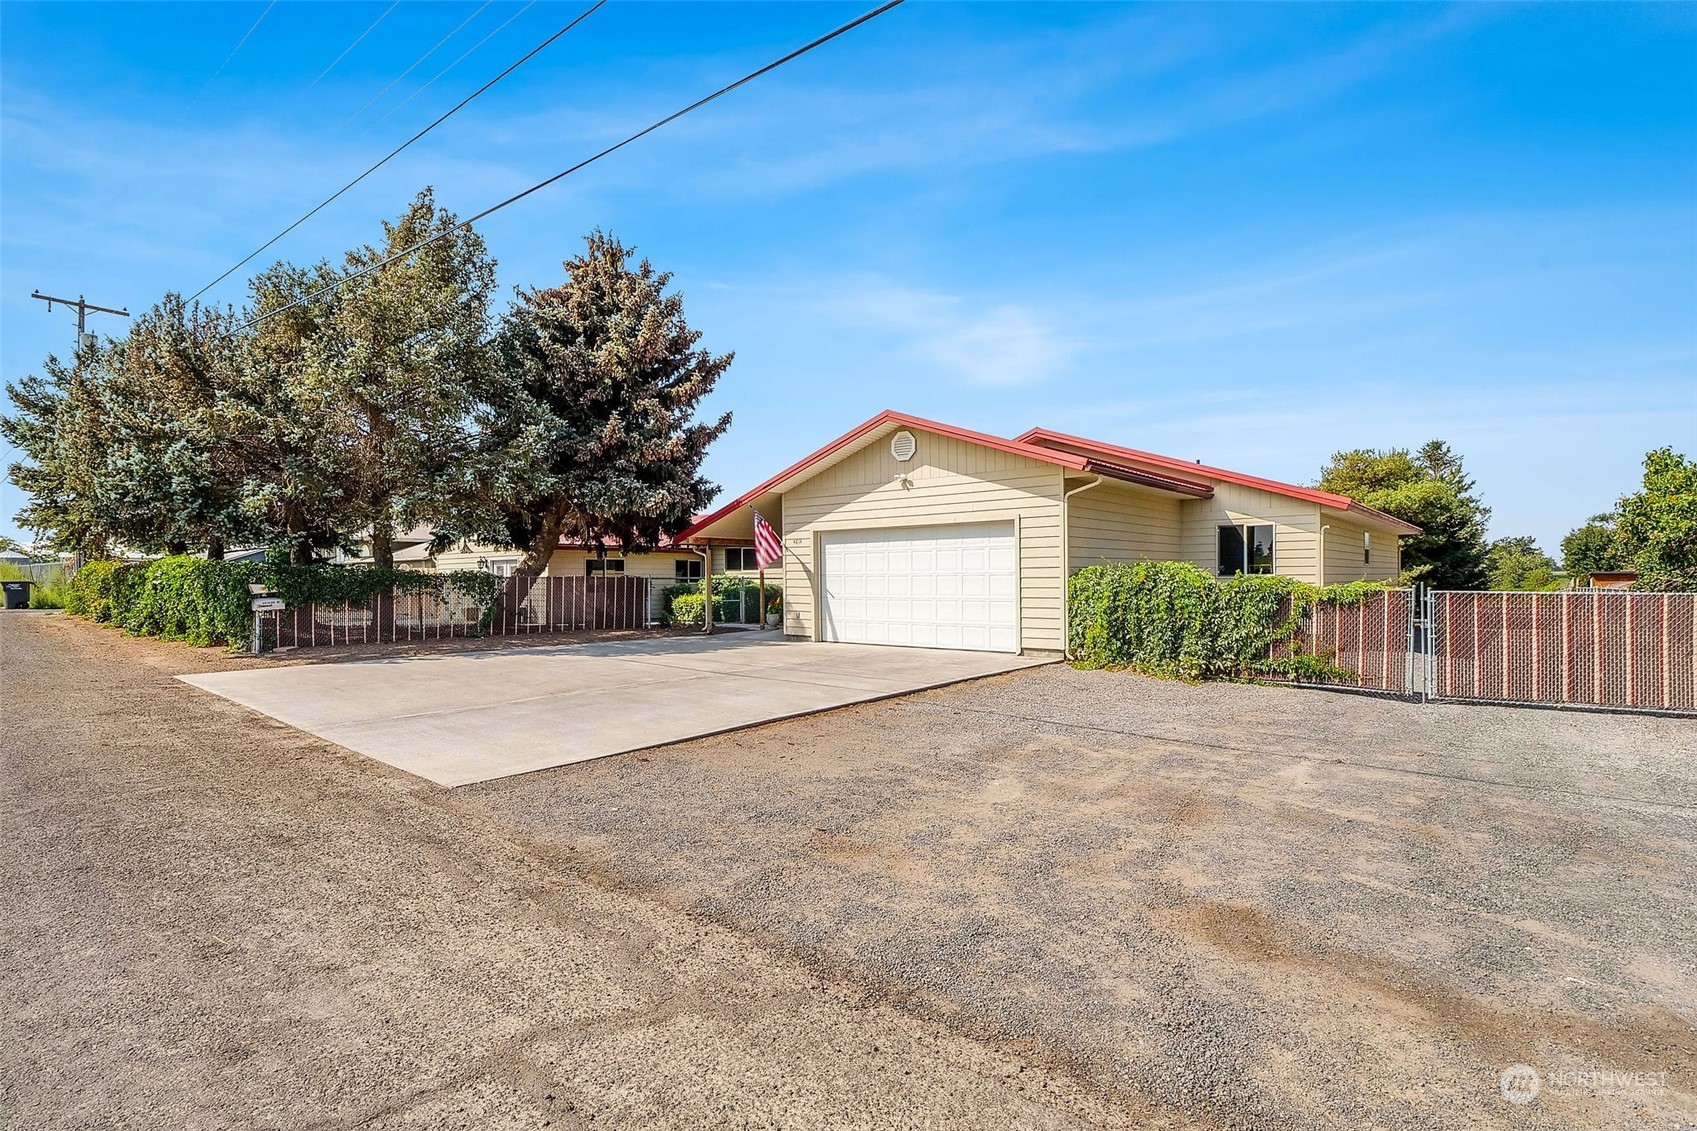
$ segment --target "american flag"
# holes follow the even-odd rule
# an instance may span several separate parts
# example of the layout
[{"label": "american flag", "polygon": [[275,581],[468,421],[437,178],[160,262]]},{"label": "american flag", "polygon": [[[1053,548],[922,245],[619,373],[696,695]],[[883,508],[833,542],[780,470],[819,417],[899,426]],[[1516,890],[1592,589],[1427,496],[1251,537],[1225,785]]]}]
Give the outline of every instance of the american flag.
[{"label": "american flag", "polygon": [[758,568],[763,570],[782,560],[782,548],[781,541],[777,533],[758,511],[754,511],[754,536],[756,557]]}]

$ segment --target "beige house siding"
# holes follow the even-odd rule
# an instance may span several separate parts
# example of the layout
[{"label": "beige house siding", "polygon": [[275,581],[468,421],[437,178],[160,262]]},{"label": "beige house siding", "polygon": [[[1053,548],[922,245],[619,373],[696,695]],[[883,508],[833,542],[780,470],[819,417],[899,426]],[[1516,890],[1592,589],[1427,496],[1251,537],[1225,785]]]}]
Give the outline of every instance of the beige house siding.
[{"label": "beige house siding", "polygon": [[[649,578],[651,583],[649,609],[651,620],[660,614],[660,590],[676,580],[676,561],[682,559],[700,560],[700,556],[692,552],[664,550],[645,554],[633,554],[626,556],[616,553],[606,554],[609,560],[624,558],[626,576]],[[482,569],[485,562],[522,560],[523,553],[512,549],[500,550],[474,544],[469,549],[461,551],[457,546],[436,557],[438,571],[471,570]],[[586,575],[585,563],[592,555],[582,550],[555,550],[544,572],[544,576],[581,577]]]},{"label": "beige house siding", "polygon": [[1317,546],[1320,517],[1318,505],[1255,488],[1215,481],[1215,494],[1211,499],[1186,500],[1181,504],[1183,513],[1181,557],[1214,574],[1218,563],[1218,526],[1228,524],[1271,524],[1275,525],[1274,547],[1274,572],[1314,583],[1317,576]]},{"label": "beige house siding", "polygon": [[1182,556],[1182,502],[1178,496],[1150,491],[1141,491],[1107,481],[1072,496],[1068,502],[1069,526],[1068,548],[1069,572],[1104,563],[1169,560]]},{"label": "beige house siding", "polygon": [[[783,495],[785,634],[816,639],[816,544],[818,534],[832,531],[894,529],[955,524],[1005,522],[1017,524],[1021,648],[1058,651],[1062,648],[1061,469],[1045,462],[914,429],[916,454],[906,463],[893,459],[887,436],[825,469]],[[911,489],[894,481],[897,473],[911,476]]]},{"label": "beige house siding", "polygon": [[1371,563],[1363,561],[1365,528],[1352,526],[1328,519],[1324,539],[1325,560],[1324,583],[1337,584],[1361,580],[1386,581],[1394,579],[1400,571],[1399,537],[1389,531],[1372,531]]}]

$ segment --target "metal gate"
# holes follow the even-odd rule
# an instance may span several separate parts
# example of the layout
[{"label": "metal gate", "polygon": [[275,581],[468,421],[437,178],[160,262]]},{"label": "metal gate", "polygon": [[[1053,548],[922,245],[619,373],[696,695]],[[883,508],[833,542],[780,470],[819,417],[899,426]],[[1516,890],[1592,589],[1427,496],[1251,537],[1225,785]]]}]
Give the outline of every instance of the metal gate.
[{"label": "metal gate", "polygon": [[1495,592],[1427,591],[1422,618],[1427,626],[1425,697],[1436,699],[1686,713],[1697,712],[1697,594],[1594,590],[1558,592]]},{"label": "metal gate", "polygon": [[1406,697],[1418,696],[1425,663],[1418,661],[1415,650],[1417,630],[1413,589],[1388,589],[1370,593],[1354,604],[1314,602],[1304,614],[1291,638],[1274,646],[1270,658],[1275,661],[1304,656],[1318,657],[1341,674],[1325,678],[1310,674],[1285,677],[1282,681],[1302,686],[1355,689]]}]

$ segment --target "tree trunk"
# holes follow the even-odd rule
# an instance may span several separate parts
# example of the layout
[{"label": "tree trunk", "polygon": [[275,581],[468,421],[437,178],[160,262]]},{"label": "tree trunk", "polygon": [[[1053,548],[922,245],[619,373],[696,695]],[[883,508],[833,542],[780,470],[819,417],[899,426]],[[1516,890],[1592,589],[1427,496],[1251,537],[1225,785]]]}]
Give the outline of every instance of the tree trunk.
[{"label": "tree trunk", "polygon": [[525,547],[525,555],[518,568],[519,571],[539,575],[546,569],[556,548],[565,525],[565,512],[563,507],[553,507],[545,514],[542,526],[530,546]]},{"label": "tree trunk", "polygon": [[385,521],[379,521],[373,525],[371,541],[373,564],[379,568],[392,569],[394,563],[392,542],[393,534],[392,527]]},{"label": "tree trunk", "polygon": [[220,561],[224,559],[226,550],[224,539],[220,536],[216,535],[209,538],[206,553],[208,560]]},{"label": "tree trunk", "polygon": [[313,549],[310,535],[306,530],[306,524],[298,503],[290,502],[284,504],[284,524],[290,539],[289,561],[291,565],[310,565],[313,560]]},{"label": "tree trunk", "polygon": [[561,506],[554,506],[544,516],[542,526],[529,546],[524,548],[525,554],[508,586],[507,600],[510,608],[516,610],[527,601],[534,586],[547,568],[565,525],[565,509]]}]

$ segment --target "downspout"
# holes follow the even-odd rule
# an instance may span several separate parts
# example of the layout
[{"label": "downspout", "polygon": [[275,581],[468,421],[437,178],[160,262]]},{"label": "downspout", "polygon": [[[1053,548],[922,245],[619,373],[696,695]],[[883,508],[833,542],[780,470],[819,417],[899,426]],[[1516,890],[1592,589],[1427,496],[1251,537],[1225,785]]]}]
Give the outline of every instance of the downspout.
[{"label": "downspout", "polygon": [[703,557],[704,567],[702,585],[702,592],[704,599],[704,635],[711,635],[713,628],[712,562],[711,541],[703,539],[704,549],[697,549],[692,545],[691,550]]},{"label": "downspout", "polygon": [[1326,533],[1329,528],[1329,524],[1320,524],[1317,547],[1317,585],[1322,587],[1326,584],[1325,579],[1325,539]]},{"label": "downspout", "polygon": [[1070,646],[1070,587],[1068,583],[1070,578],[1070,500],[1075,495],[1099,486],[1103,481],[1103,476],[1097,474],[1090,482],[1063,493],[1061,535],[1063,657],[1069,661],[1072,657]]}]

